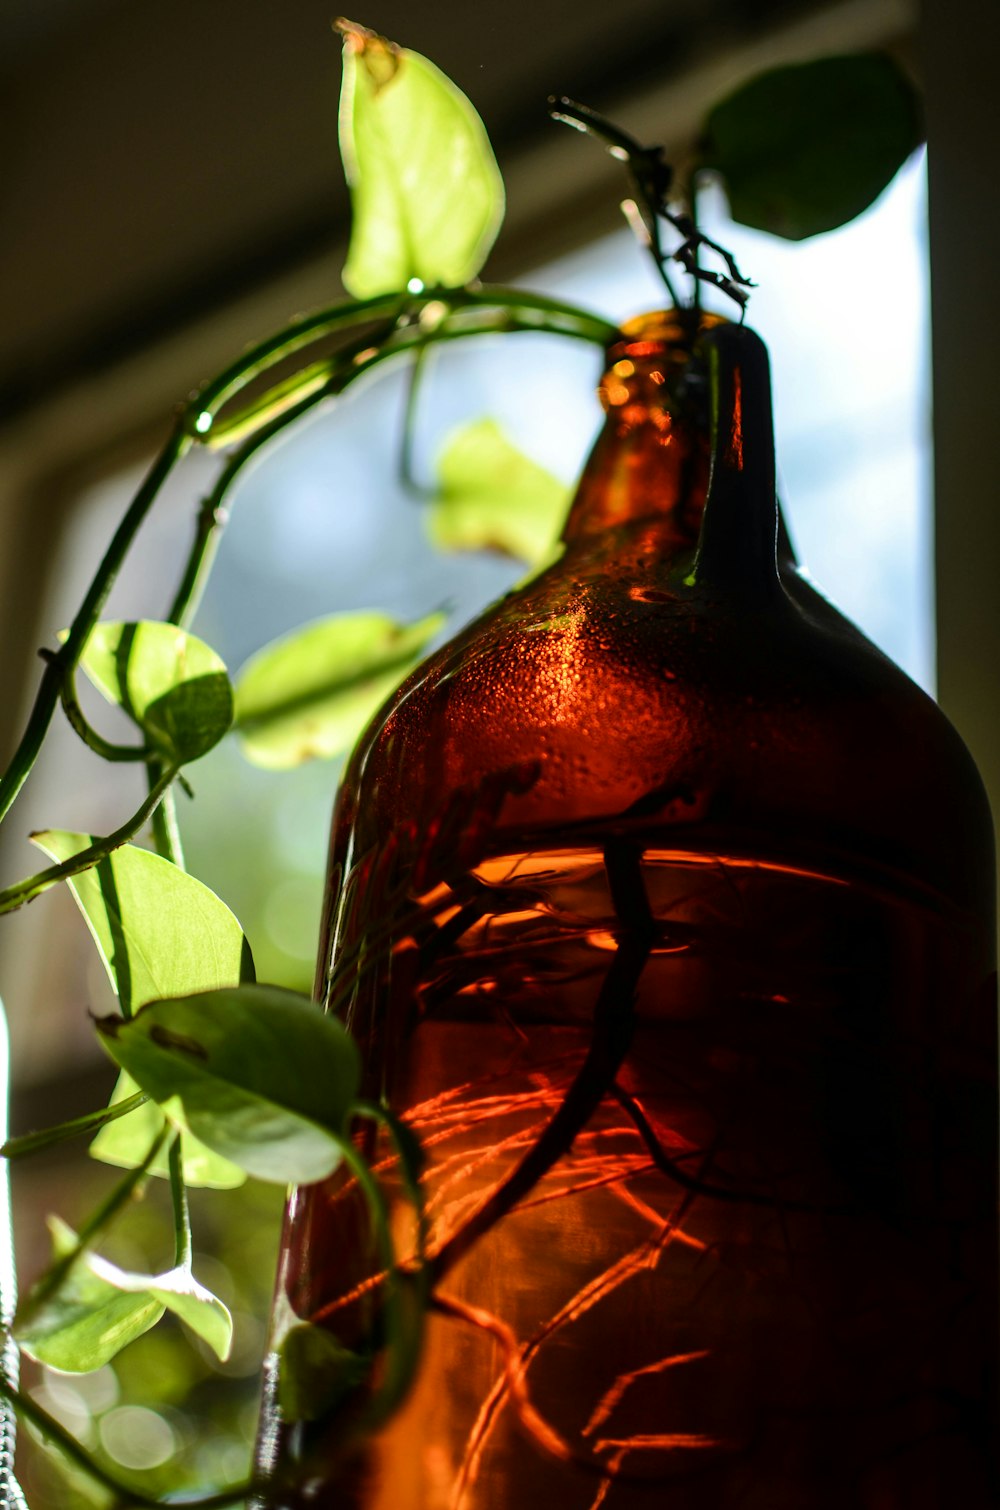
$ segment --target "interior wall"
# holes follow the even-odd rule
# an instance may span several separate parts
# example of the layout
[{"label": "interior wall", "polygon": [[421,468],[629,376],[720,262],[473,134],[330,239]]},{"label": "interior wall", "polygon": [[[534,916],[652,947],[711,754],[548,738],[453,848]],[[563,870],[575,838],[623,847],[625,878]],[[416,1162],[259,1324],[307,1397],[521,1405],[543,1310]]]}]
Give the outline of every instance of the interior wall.
[{"label": "interior wall", "polygon": [[964,736],[981,768],[995,813],[1000,813],[1000,519],[1000,475],[997,464],[997,353],[1000,348],[1000,313],[996,293],[996,260],[1000,237],[1000,205],[996,189],[1000,144],[1000,112],[997,107],[997,59],[1000,55],[1000,6],[993,0],[924,0],[922,21],[927,100],[935,474],[938,682],[940,702]]}]

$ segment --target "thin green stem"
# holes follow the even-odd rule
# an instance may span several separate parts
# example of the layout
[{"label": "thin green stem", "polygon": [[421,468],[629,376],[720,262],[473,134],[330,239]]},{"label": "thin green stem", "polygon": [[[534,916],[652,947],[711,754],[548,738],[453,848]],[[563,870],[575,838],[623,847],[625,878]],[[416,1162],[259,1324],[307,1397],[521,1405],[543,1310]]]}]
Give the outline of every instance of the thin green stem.
[{"label": "thin green stem", "polygon": [[414,446],[417,414],[424,375],[426,370],[428,351],[426,346],[418,350],[410,368],[400,442],[398,469],[403,488],[418,500],[427,497],[428,489],[421,485],[416,475],[414,465]]},{"label": "thin green stem", "polygon": [[125,514],[111,541],[64,642],[47,663],[25,732],[0,783],[0,822],[6,816],[22,787],[36,759],[58,702],[66,675],[77,663],[86,641],[98,618],[124,559],[139,528],[168,475],[193,443],[181,415]]},{"label": "thin green stem", "polygon": [[215,505],[211,495],[202,501],[196,521],[194,540],[183,573],[167,615],[167,621],[183,628],[189,627],[202,597],[224,527],[227,521],[228,511]]},{"label": "thin green stem", "polygon": [[223,406],[253,380],[285,358],[344,327],[380,320],[388,316],[397,317],[409,303],[411,296],[395,292],[360,301],[345,301],[324,308],[298,320],[253,347],[217,377],[204,385],[186,407],[188,423],[195,437],[205,442],[212,433],[215,417]]},{"label": "thin green stem", "polygon": [[[490,286],[481,288],[429,290],[414,303],[415,316],[404,325],[389,321],[389,338],[380,345],[377,334],[353,343],[349,350],[357,367],[348,382],[380,361],[387,345],[392,352],[424,348],[436,340],[483,334],[522,331],[556,334],[606,347],[620,337],[618,328],[600,317],[555,299],[511,288]],[[287,424],[339,388],[331,388],[331,375],[345,373],[344,350],[283,381],[229,418],[214,427],[206,442],[219,447],[240,441],[269,440],[275,420]],[[454,322],[464,312],[471,323]]]},{"label": "thin green stem", "polygon": [[212,506],[218,508],[244,467],[287,426],[324,400],[342,394],[353,382],[388,359],[438,343],[487,334],[548,331],[594,342],[596,329],[600,328],[602,345],[618,336],[618,328],[589,316],[590,324],[577,330],[555,326],[550,305],[560,309],[556,301],[529,300],[527,310],[517,308],[518,292],[504,290],[502,299],[493,298],[473,299],[469,291],[460,291],[460,308],[443,314],[438,323],[426,326],[418,323],[395,329],[380,344],[358,343],[310,370],[309,377],[294,404],[290,404],[287,386],[283,385],[278,411],[267,418],[267,393],[254,409],[252,428],[248,416],[239,414],[232,422],[234,433],[250,433],[222,470],[211,495]]},{"label": "thin green stem", "polygon": [[178,1132],[169,1150],[169,1172],[175,1236],[175,1266],[190,1270],[193,1256],[191,1227],[186,1185],[184,1180],[183,1167],[182,1133]]},{"label": "thin green stem", "polygon": [[[221,426],[215,421],[219,409],[250,382],[288,355],[339,329],[389,317],[393,326],[405,313],[415,316],[410,338],[393,349],[421,347],[433,340],[501,330],[548,331],[606,346],[617,337],[616,327],[597,316],[560,301],[514,289],[499,287],[427,291],[419,301],[397,293],[330,307],[300,321],[257,346],[199,391],[180,411],[172,431],[125,514],[101,562],[62,647],[48,659],[25,732],[0,782],[0,822],[10,810],[35,762],[59,699],[67,673],[75,667],[137,532],[169,474],[196,440],[213,445],[229,444],[251,424],[262,432],[253,438],[262,445],[288,423],[382,358],[376,348],[349,378],[340,373],[341,362],[332,360],[340,376],[331,384],[331,364],[320,363],[273,389],[266,402],[258,403]],[[203,518],[169,617],[175,622],[186,622],[203,583],[214,542],[225,518],[218,505],[232,479],[248,458],[246,454],[234,469],[229,468],[203,508]],[[469,327],[428,333],[420,322],[440,304],[446,311],[476,309],[497,314]]]},{"label": "thin green stem", "polygon": [[0,1157],[16,1160],[44,1150],[66,1140],[93,1132],[144,1104],[148,1099],[145,1093],[138,1092],[114,1104],[51,1127],[10,1139],[0,1147]]},{"label": "thin green stem", "polygon": [[175,1133],[166,1121],[157,1134],[142,1162],[125,1176],[91,1215],[81,1229],[74,1248],[58,1260],[41,1278],[33,1288],[18,1311],[16,1323],[22,1324],[31,1318],[59,1288],[74,1265],[131,1199],[144,1181],[153,1162],[167,1138]]},{"label": "thin green stem", "polygon": [[60,691],[60,699],[68,720],[76,733],[87,746],[102,758],[110,762],[137,762],[148,760],[150,752],[147,746],[120,745],[106,740],[87,720],[78,701],[75,685],[75,668],[70,668],[65,675]]},{"label": "thin green stem", "polygon": [[374,319],[403,307],[403,297],[397,294],[329,307],[297,322],[253,348],[199,391],[179,412],[172,431],[127,510],[97,570],[65,641],[46,666],[25,731],[0,782],[0,822],[7,815],[34,765],[59,700],[64,678],[77,662],[139,528],[168,476],[196,440],[204,440],[212,427],[217,410],[263,371],[307,344],[343,326]]},{"label": "thin green stem", "polygon": [[162,802],[152,810],[151,832],[156,852],[183,871],[185,866],[181,837],[177,821],[175,796],[171,785],[171,776],[180,774],[168,771],[161,762],[151,762],[147,769],[147,779],[151,796],[160,783],[164,783]]},{"label": "thin green stem", "polygon": [[[29,1395],[0,1378],[0,1394],[8,1400],[22,1418],[29,1422],[55,1445],[76,1466],[115,1497],[112,1510],[167,1510],[167,1503],[123,1482],[98,1463],[69,1432]],[[257,1495],[266,1494],[269,1484],[263,1479],[251,1479],[203,1497],[169,1502],[186,1510],[221,1510]]]},{"label": "thin green stem", "polygon": [[0,892],[0,915],[16,910],[56,883],[91,868],[134,837],[154,813],[175,775],[173,770],[161,776],[145,801],[127,822],[111,834],[97,840],[79,853]]}]

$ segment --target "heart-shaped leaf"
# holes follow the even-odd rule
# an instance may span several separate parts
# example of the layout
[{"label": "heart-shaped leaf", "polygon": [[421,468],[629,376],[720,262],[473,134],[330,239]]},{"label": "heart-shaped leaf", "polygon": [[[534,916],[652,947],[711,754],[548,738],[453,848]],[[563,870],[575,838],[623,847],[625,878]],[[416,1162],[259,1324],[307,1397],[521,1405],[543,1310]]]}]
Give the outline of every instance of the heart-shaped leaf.
[{"label": "heart-shaped leaf", "polygon": [[[207,886],[160,856],[133,845],[123,845],[87,871],[69,879],[68,884],[90,930],[126,1017],[148,1001],[226,986],[253,979],[253,960],[243,930],[233,913]],[[51,830],[33,835],[33,842],[54,860],[64,861],[93,843],[87,834]]]},{"label": "heart-shaped leaf", "polygon": [[83,1261],[95,1277],[123,1294],[149,1297],[177,1316],[208,1344],[223,1362],[228,1358],[232,1341],[233,1324],[230,1312],[221,1300],[198,1282],[187,1268],[178,1266],[157,1276],[126,1272],[98,1255],[87,1255]]},{"label": "heart-shaped leaf", "polygon": [[80,663],[89,678],[110,702],[120,705],[141,728],[149,743],[168,765],[178,766],[197,759],[217,744],[233,723],[233,694],[224,663],[204,642],[171,624],[153,621],[129,622],[98,623],[87,640]]},{"label": "heart-shaped leaf", "polygon": [[[34,1359],[66,1372],[87,1372],[100,1368],[130,1342],[155,1325],[164,1312],[164,1303],[147,1292],[130,1293],[119,1289],[95,1271],[83,1257],[75,1263],[56,1293],[32,1314],[26,1324],[15,1328],[22,1349]],[[76,1247],[77,1238],[70,1228],[56,1217],[49,1220],[55,1259],[63,1258]]]},{"label": "heart-shaped leaf", "polygon": [[364,1382],[372,1367],[372,1360],[344,1347],[331,1333],[318,1326],[303,1322],[292,1326],[285,1335],[279,1350],[278,1396],[283,1419],[290,1422],[317,1419],[331,1411],[345,1396]]},{"label": "heart-shaped leaf", "polygon": [[272,769],[290,768],[312,758],[331,758],[349,749],[374,713],[419,661],[427,645],[443,626],[444,616],[436,613],[406,627],[378,612],[361,612],[334,616],[313,623],[265,647],[244,666],[236,682],[236,724],[244,752],[254,764]]},{"label": "heart-shaped leaf", "polygon": [[340,115],[340,144],[352,198],[352,229],[348,258],[342,276],[347,291],[359,298],[405,289],[413,279],[429,286],[460,286],[477,275],[498,233],[504,210],[503,184],[485,129],[468,99],[429,61],[351,23],[340,23],[345,35],[343,85]]},{"label": "heart-shaped leaf", "polygon": [[733,217],[739,222],[795,240],[838,227],[862,212],[881,192],[923,137],[920,102],[907,76],[888,55],[873,53],[828,58],[772,69],[739,88],[710,111],[701,145],[700,165],[722,174]]},{"label": "heart-shaped leaf", "polygon": [[340,1162],[346,1121],[361,1082],[358,1049],[340,1023],[304,997],[273,987],[247,985],[149,1004],[131,1020],[102,1018],[97,1025],[109,1053],[164,1110],[170,1119],[225,1157],[262,1180],[307,1183],[327,1177]]},{"label": "heart-shaped leaf", "polygon": [[515,447],[494,420],[485,417],[462,427],[451,434],[438,459],[438,483],[428,522],[434,543],[445,550],[493,549],[535,565],[550,555],[565,517],[569,489],[554,476]]},{"label": "heart-shaped leaf", "polygon": [[[242,927],[227,906],[205,885],[156,854],[133,846],[122,846],[90,870],[67,882],[84,916],[126,1017],[149,1000],[220,988],[254,978],[253,960]],[[90,1146],[91,1156],[123,1169],[135,1167],[143,1160],[164,1120],[158,1105],[147,1103],[101,1129]],[[191,1137],[183,1139],[184,1176],[187,1184],[229,1189],[244,1182],[244,1172]],[[73,856],[92,842],[87,834],[49,831],[32,836],[38,847],[58,862]],[[134,1094],[138,1086],[123,1072],[112,1098],[112,1105]],[[166,1151],[159,1153],[150,1171],[165,1178],[168,1172]]]},{"label": "heart-shaped leaf", "polygon": [[[128,1169],[137,1167],[143,1160],[164,1123],[164,1113],[154,1101],[149,1100],[116,1121],[109,1123],[98,1132],[89,1146],[90,1156],[112,1166]],[[184,1181],[187,1186],[220,1189],[235,1188],[245,1183],[246,1171],[219,1155],[190,1133],[182,1139],[182,1164]],[[114,1105],[136,1093],[139,1087],[127,1072],[121,1071],[109,1104]],[[149,1167],[150,1174],[169,1179],[168,1152],[162,1148]]]}]

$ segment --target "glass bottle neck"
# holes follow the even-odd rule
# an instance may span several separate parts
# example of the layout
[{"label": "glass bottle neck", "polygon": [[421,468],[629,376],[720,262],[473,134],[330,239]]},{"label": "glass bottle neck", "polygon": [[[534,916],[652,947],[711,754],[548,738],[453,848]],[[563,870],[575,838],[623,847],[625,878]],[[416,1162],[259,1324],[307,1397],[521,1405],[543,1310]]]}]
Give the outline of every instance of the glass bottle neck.
[{"label": "glass bottle neck", "polygon": [[672,311],[641,316],[623,326],[623,339],[609,350],[607,367],[597,392],[608,417],[585,467],[562,537],[571,542],[635,520],[656,518],[667,529],[667,547],[692,548],[697,544],[708,485],[711,446],[706,376],[691,354],[698,335],[722,322],[718,316]]}]

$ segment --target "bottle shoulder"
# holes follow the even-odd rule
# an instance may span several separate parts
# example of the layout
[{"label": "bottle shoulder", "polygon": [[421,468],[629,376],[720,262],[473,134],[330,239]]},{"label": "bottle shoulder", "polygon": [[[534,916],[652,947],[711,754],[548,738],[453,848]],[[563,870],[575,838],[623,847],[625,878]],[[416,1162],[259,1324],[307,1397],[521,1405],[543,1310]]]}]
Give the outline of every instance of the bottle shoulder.
[{"label": "bottle shoulder", "polygon": [[789,565],[781,572],[779,590],[764,604],[695,586],[688,561],[662,553],[653,523],[576,545],[542,576],[501,600],[416,671],[371,725],[351,764],[346,783],[365,806],[365,823],[388,825],[402,811],[430,823],[455,792],[508,786],[495,822],[515,828],[642,820],[685,843],[695,826],[770,834],[777,841],[843,848],[955,889],[972,868],[981,880],[993,861],[989,813],[975,764],[941,710]]}]

